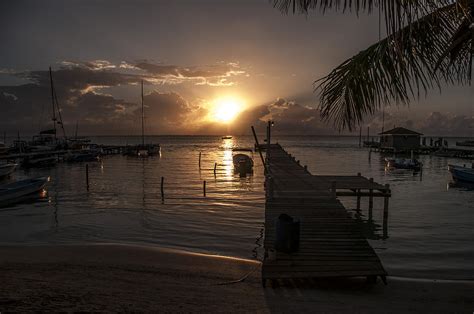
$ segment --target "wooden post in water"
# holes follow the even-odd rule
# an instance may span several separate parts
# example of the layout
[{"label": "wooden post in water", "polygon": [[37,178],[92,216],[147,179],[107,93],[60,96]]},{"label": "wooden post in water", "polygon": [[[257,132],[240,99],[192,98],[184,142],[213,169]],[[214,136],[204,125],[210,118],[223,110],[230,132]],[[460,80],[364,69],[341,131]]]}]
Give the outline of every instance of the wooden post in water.
[{"label": "wooden post in water", "polygon": [[362,126],[360,126],[359,139],[359,148],[361,148],[362,144]]},{"label": "wooden post in water", "polygon": [[370,178],[369,181],[370,181],[369,198],[369,209],[372,210],[373,206],[373,188],[372,190],[373,180],[374,182],[373,178]]},{"label": "wooden post in water", "polygon": [[89,190],[89,167],[87,163],[86,165],[86,186],[88,192]]},{"label": "wooden post in water", "polygon": [[214,171],[214,176],[216,176],[216,173],[217,163],[215,163],[213,173]]},{"label": "wooden post in water", "polygon": [[367,130],[367,141],[371,140],[369,139],[370,135],[370,128],[368,125]]},{"label": "wooden post in water", "polygon": [[[388,196],[384,196],[384,212],[387,211],[388,211],[389,202],[389,198]],[[387,195],[390,191],[390,186],[389,184],[385,184],[385,192]]]},{"label": "wooden post in water", "polygon": [[333,198],[337,198],[336,189],[336,183],[337,182],[333,181],[331,183],[331,193]]},{"label": "wooden post in water", "polygon": [[304,165],[304,168],[305,172],[308,172],[308,168],[307,165]]},{"label": "wooden post in water", "polygon": [[[383,237],[384,239],[388,238],[388,213],[389,201],[389,197],[385,195],[384,202],[383,223]],[[385,193],[389,193],[390,189],[390,185],[388,184],[385,185],[386,190]]]},{"label": "wooden post in water", "polygon": [[371,158],[372,148],[370,148],[368,157],[369,163],[371,160]]},{"label": "wooden post in water", "polygon": [[[264,175],[267,171],[265,161],[262,154],[261,150],[256,133],[254,127],[255,126],[251,126],[251,127],[255,141],[255,142],[257,145],[257,146],[262,163],[262,164],[264,167]],[[267,153],[268,155],[268,152]]]},{"label": "wooden post in water", "polygon": [[206,197],[206,182],[204,179],[203,184],[203,196]]},{"label": "wooden post in water", "polygon": [[201,169],[201,152],[199,152],[199,160],[198,165],[199,163],[199,169]]},{"label": "wooden post in water", "polygon": [[273,183],[274,185],[273,179],[272,177],[268,177],[268,185],[267,189],[268,197],[269,199],[273,199],[274,189]]},{"label": "wooden post in water", "polygon": [[[361,196],[360,197],[361,189],[357,189],[357,210],[360,210]],[[361,173],[359,171],[357,174],[358,177],[361,177]]]},{"label": "wooden post in water", "polygon": [[161,184],[160,186],[161,194],[162,204],[164,201],[164,177],[161,177]]}]

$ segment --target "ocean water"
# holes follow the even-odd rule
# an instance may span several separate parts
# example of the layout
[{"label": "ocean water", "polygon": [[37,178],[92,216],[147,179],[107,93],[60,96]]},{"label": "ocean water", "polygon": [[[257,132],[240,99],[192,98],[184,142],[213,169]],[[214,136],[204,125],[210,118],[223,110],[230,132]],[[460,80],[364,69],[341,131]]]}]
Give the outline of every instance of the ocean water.
[{"label": "ocean water", "polygon": [[[253,138],[245,136],[224,140],[219,137],[195,136],[150,136],[147,141],[162,144],[162,156],[145,159],[140,159],[120,156],[106,156],[101,162],[89,163],[90,189],[86,190],[85,163],[60,163],[52,168],[24,170],[17,171],[13,179],[35,176],[49,176],[52,180],[48,183],[46,198],[0,209],[0,244],[20,244],[27,245],[50,244],[121,243],[164,246],[198,252],[258,259],[262,258],[264,207],[263,170],[258,153],[252,153],[255,163],[254,174],[242,179],[233,173],[232,160],[232,147],[253,147]],[[342,201],[364,227],[365,233],[390,275],[423,278],[458,279],[474,279],[474,191],[466,187],[451,186],[447,164],[465,164],[466,160],[428,156],[418,156],[424,165],[423,174],[407,171],[387,171],[380,153],[372,153],[369,161],[369,150],[358,147],[358,137],[276,136],[273,138],[280,143],[314,174],[354,175],[358,172],[383,184],[389,183],[392,190],[387,221],[383,221],[383,199],[374,198],[374,209],[369,213],[367,199],[362,198],[361,210],[356,210],[356,198],[342,197]],[[140,141],[135,137],[94,137],[93,142],[105,144],[131,144]],[[161,177],[164,177],[164,202],[160,193]],[[206,181],[206,197],[203,196],[203,181]],[[201,169],[198,161],[201,152]],[[449,139],[451,145],[456,139]]]}]

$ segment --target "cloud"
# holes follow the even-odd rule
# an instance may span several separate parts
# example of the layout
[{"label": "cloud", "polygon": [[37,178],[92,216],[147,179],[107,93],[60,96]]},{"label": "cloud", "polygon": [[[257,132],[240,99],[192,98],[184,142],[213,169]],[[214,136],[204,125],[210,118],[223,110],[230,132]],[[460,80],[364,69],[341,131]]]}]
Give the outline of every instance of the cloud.
[{"label": "cloud", "polygon": [[171,81],[174,85],[177,82],[193,81],[196,85],[223,86],[231,86],[236,83],[230,79],[238,76],[247,75],[246,71],[241,68],[238,63],[222,63],[214,65],[202,66],[196,66],[188,67],[172,65],[163,65],[149,62],[145,60],[132,65],[136,68],[143,70],[152,75],[155,80],[159,80],[165,83]]}]

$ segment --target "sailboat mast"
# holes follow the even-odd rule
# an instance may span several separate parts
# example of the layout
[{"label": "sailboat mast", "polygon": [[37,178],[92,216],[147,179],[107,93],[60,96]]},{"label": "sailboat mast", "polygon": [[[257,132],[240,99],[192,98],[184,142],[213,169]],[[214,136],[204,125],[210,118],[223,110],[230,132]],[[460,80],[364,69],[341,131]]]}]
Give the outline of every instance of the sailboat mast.
[{"label": "sailboat mast", "polygon": [[52,71],[50,66],[49,68],[50,81],[51,89],[52,109],[52,118],[54,130],[54,136],[56,140],[56,122],[55,103],[55,98],[53,81],[52,76]]},{"label": "sailboat mast", "polygon": [[141,82],[141,95],[142,113],[142,145],[143,147],[145,143],[144,140],[144,103],[143,86],[143,79]]}]

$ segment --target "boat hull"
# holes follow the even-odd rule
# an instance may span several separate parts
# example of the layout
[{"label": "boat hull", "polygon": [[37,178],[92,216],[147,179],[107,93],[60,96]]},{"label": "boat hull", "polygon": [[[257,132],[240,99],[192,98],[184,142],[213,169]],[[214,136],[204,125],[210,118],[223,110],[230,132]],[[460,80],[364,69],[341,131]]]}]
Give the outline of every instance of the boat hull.
[{"label": "boat hull", "polygon": [[0,179],[6,178],[7,177],[11,175],[15,170],[17,166],[17,164],[6,164],[0,166]]},{"label": "boat hull", "polygon": [[238,173],[242,176],[242,175],[246,175],[248,173],[252,173],[253,171],[253,160],[248,156],[244,154],[238,154],[233,156],[234,171]]},{"label": "boat hull", "polygon": [[469,183],[474,183],[474,169],[470,169],[470,168],[452,165],[449,165],[448,168],[452,176],[454,181],[459,181]]},{"label": "boat hull", "polygon": [[26,197],[30,196],[34,196],[34,194],[38,193],[43,190],[48,180],[47,178],[36,178],[32,179],[28,179],[6,184],[0,186],[0,206],[10,205],[16,203],[23,201]]}]

